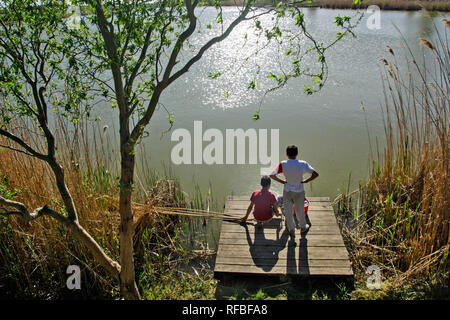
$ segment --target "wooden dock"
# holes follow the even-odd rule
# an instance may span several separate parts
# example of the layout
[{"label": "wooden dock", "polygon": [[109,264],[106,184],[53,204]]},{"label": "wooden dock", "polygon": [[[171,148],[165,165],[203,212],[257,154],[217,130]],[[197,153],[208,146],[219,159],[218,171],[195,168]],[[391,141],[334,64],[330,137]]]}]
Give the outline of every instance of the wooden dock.
[{"label": "wooden dock", "polygon": [[[262,227],[255,227],[255,223],[250,221],[245,225],[234,222],[223,222],[221,230],[214,271],[215,275],[234,274],[285,275],[312,276],[331,276],[352,277],[353,273],[345,246],[335,218],[333,209],[328,197],[307,197],[310,202],[308,213],[312,226],[306,237],[302,237],[297,229],[295,238],[291,239],[285,227],[284,218],[275,218],[270,222]],[[225,206],[225,213],[238,217],[243,217],[249,204],[249,197],[235,196],[229,196]]]}]

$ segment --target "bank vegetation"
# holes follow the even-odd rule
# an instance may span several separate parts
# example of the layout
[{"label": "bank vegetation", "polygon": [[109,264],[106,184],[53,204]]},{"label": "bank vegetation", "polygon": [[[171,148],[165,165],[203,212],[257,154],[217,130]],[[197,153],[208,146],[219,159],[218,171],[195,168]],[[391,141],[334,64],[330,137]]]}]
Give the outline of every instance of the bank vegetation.
[{"label": "bank vegetation", "polygon": [[[358,296],[401,298],[448,298],[450,234],[449,146],[450,76],[449,70],[450,60],[447,31],[441,32],[436,27],[436,37],[432,39],[418,38],[423,50],[420,54],[415,54],[406,41],[402,43],[403,48],[395,49],[387,47],[388,57],[381,59],[384,94],[383,112],[386,144],[385,148],[374,150],[370,180],[353,193],[339,197],[336,202],[346,242],[350,251],[353,267],[360,279],[367,279],[366,270],[372,265],[379,266],[384,286],[376,291],[366,290],[365,282],[354,294]],[[443,18],[442,22],[449,31],[449,22]],[[400,67],[401,61],[406,61],[406,69]]]}]

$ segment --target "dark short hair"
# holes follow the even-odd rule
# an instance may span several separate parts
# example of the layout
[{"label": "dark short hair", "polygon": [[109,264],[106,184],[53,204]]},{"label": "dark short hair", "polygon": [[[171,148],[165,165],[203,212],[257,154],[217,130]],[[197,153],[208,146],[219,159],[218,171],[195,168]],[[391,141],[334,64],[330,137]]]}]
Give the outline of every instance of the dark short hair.
[{"label": "dark short hair", "polygon": [[262,187],[265,187],[270,185],[271,183],[271,179],[270,177],[266,175],[267,176],[263,176],[261,179],[261,183],[260,181]]},{"label": "dark short hair", "polygon": [[291,145],[287,147],[286,152],[287,156],[290,157],[296,157],[298,154],[298,150],[297,146],[293,145]]}]

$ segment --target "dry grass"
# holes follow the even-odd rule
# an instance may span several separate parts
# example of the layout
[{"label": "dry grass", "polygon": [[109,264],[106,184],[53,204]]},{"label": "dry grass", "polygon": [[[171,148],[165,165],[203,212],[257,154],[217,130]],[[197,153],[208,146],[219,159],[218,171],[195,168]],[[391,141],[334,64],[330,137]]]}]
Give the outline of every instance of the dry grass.
[{"label": "dry grass", "polygon": [[353,4],[353,0],[318,0],[313,2],[313,4],[324,8],[339,9],[349,9],[366,8],[372,5],[377,5],[380,9],[385,10],[419,10],[423,9],[431,11],[450,11],[450,3],[445,0],[364,0],[361,4],[357,5]]},{"label": "dry grass", "polygon": [[[95,263],[88,250],[72,239],[60,225],[50,218],[44,217],[26,224],[18,217],[0,217],[0,292],[2,296],[25,298],[50,298],[73,297],[73,293],[65,289],[66,267],[73,264],[80,265],[82,272],[82,289],[79,297],[98,297],[109,298],[118,296],[116,284],[99,265]],[[66,182],[75,202],[78,211],[80,224],[93,236],[110,257],[118,261],[119,248],[118,231],[119,222],[118,201],[117,155],[114,151],[114,143],[106,134],[107,129],[88,122],[74,126],[58,118],[58,129],[56,133],[58,144],[58,156],[65,169]],[[177,182],[167,177],[159,178],[156,174],[152,174],[152,181],[142,178],[146,183],[137,191],[133,207],[136,222],[135,245],[137,261],[145,255],[142,245],[144,233],[148,242],[161,247],[168,247],[177,252],[174,235],[180,219],[176,216],[160,215],[163,207],[187,206]],[[22,202],[30,208],[40,207],[46,204],[64,214],[64,209],[50,169],[44,162],[7,148],[0,148],[0,195]],[[22,122],[15,125],[14,131],[29,141],[36,149],[45,150],[38,132],[31,124]],[[4,138],[0,138],[0,146],[13,145]]]},{"label": "dry grass", "polygon": [[[447,31],[439,33],[436,29],[438,36],[436,40],[420,39],[423,49],[423,61],[414,56],[407,43],[404,43],[405,56],[388,48],[391,57],[383,60],[383,77],[385,101],[383,111],[385,122],[386,147],[374,162],[372,174],[368,184],[352,196],[341,197],[340,210],[348,213],[352,221],[349,228],[344,228],[355,269],[363,273],[370,264],[379,265],[387,278],[391,277],[392,285],[397,288],[407,283],[422,282],[440,279],[448,279],[450,262],[448,255],[450,246],[449,147],[449,133],[448,128],[450,100],[450,76],[449,72],[450,60]],[[400,58],[407,61],[408,70],[401,72],[398,67]]]},{"label": "dry grass", "polygon": [[[90,280],[85,283],[92,287],[84,288],[86,293],[95,292],[104,285],[106,289],[111,289],[111,281],[101,269],[93,260],[89,253],[66,234],[65,230],[53,220],[45,217],[27,224],[17,217],[1,218],[0,226],[2,230],[0,237],[0,266],[2,273],[1,283],[5,285],[6,294],[16,294],[23,297],[29,296],[43,298],[51,292],[52,282],[64,285],[66,276],[65,271],[68,265],[74,264],[82,266],[84,276]],[[49,168],[41,161],[7,149],[1,149],[0,154],[0,175],[2,179],[3,194],[22,202],[30,208],[40,207],[46,204],[64,213],[60,198]],[[68,186],[74,198],[79,214],[80,222],[105,250],[111,256],[116,260],[118,255],[117,224],[117,217],[112,209],[111,203],[100,198],[101,187],[94,183],[94,178],[97,174],[91,171],[87,172],[80,169],[78,161],[68,162],[64,159],[64,164]],[[2,144],[7,144],[6,140],[2,139]],[[64,156],[69,156],[64,152]]]},{"label": "dry grass", "polygon": [[[430,11],[450,11],[450,3],[446,0],[363,0],[361,4],[355,5],[352,0],[315,0],[311,2],[305,1],[298,6],[330,8],[331,9],[364,9],[371,5],[377,5],[383,10],[419,10],[424,9]],[[222,6],[242,6],[244,0],[222,0],[221,2]],[[256,0],[255,6],[262,6],[277,5],[279,1],[275,0]],[[203,5],[214,5],[213,0],[200,1]]]}]

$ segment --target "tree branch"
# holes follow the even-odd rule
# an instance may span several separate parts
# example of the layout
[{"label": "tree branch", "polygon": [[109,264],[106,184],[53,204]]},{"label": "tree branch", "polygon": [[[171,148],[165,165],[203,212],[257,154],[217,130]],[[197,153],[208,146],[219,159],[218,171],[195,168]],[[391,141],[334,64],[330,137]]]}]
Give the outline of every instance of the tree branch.
[{"label": "tree branch", "polygon": [[[115,42],[114,30],[112,28],[112,23],[108,22],[105,16],[104,10],[100,0],[95,0],[95,6],[96,14],[98,21],[98,27],[101,34],[105,42],[106,51],[110,60],[110,66],[113,77],[116,97],[117,103],[121,114],[125,117],[128,115],[128,108],[125,95],[123,83],[122,74],[120,66],[120,59],[117,46]],[[111,28],[107,29],[109,25]],[[128,117],[127,119],[122,119],[128,121]]]},{"label": "tree branch", "polygon": [[243,20],[249,12],[251,8],[252,1],[247,1],[245,8],[235,20],[228,27],[223,34],[214,38],[209,41],[200,49],[198,53],[187,62],[184,67],[171,76],[173,68],[177,62],[176,59],[185,40],[195,31],[196,23],[196,18],[194,14],[194,9],[197,2],[196,0],[192,6],[190,0],[186,1],[186,5],[190,21],[188,28],[181,34],[176,43],[168,62],[161,82],[156,87],[145,114],[138,122],[131,132],[130,140],[134,142],[138,139],[142,132],[144,127],[148,124],[159,101],[159,98],[164,89],[182,75],[187,72],[192,65],[199,60],[206,51],[215,44],[224,40],[239,23],[243,21]]},{"label": "tree branch", "polygon": [[169,85],[189,70],[190,67],[196,62],[201,59],[202,55],[211,47],[215,44],[224,40],[233,30],[241,21],[243,21],[246,16],[250,12],[251,5],[248,3],[244,10],[241,13],[228,27],[221,35],[213,38],[204,45],[195,56],[190,59],[181,69],[174,74],[168,78],[168,82],[167,85]]},{"label": "tree branch", "polygon": [[118,263],[107,256],[103,250],[98,244],[77,221],[74,221],[64,216],[46,205],[29,212],[26,206],[22,203],[7,199],[0,196],[0,206],[15,208],[17,211],[12,210],[10,211],[0,211],[0,216],[18,215],[21,216],[24,222],[29,222],[43,216],[49,216],[65,226],[85,245],[89,248],[96,259],[111,275],[118,280],[121,268]]},{"label": "tree branch", "polygon": [[20,215],[24,221],[24,222],[28,222],[36,219],[40,217],[45,215],[50,216],[63,223],[67,223],[69,220],[54,210],[50,208],[46,205],[43,207],[37,208],[31,212],[29,212],[25,205],[19,202],[8,200],[0,196],[0,205],[9,207],[13,207],[19,211],[10,211],[0,212],[0,215]]},{"label": "tree branch", "polygon": [[177,57],[182,48],[183,44],[194,32],[196,27],[197,19],[194,13],[194,10],[197,3],[197,0],[194,1],[194,4],[192,4],[191,0],[186,0],[185,2],[188,16],[190,22],[188,27],[179,37],[173,49],[168,62],[163,76],[162,83],[165,88],[166,84],[169,78],[174,66],[175,66]]},{"label": "tree branch", "polygon": [[[154,30],[153,23],[147,29],[143,47],[137,62],[132,71],[131,75],[125,83],[125,91],[127,94],[127,96],[130,96],[132,89],[134,80],[138,74],[147,54],[148,49],[150,45],[154,41],[151,41],[151,36]],[[154,22],[156,19],[160,19],[160,15],[166,10],[166,1],[164,0],[160,5],[159,10],[155,13],[154,18]],[[174,7],[171,7],[169,13],[169,17],[171,16],[174,9]],[[165,26],[160,34],[163,34],[166,27]],[[169,25],[171,22],[169,18]]]},{"label": "tree branch", "polygon": [[23,140],[15,135],[7,131],[0,128],[0,135],[2,135],[12,140],[16,143],[22,147],[32,156],[45,161],[48,161],[48,156],[43,154],[36,151]]}]

